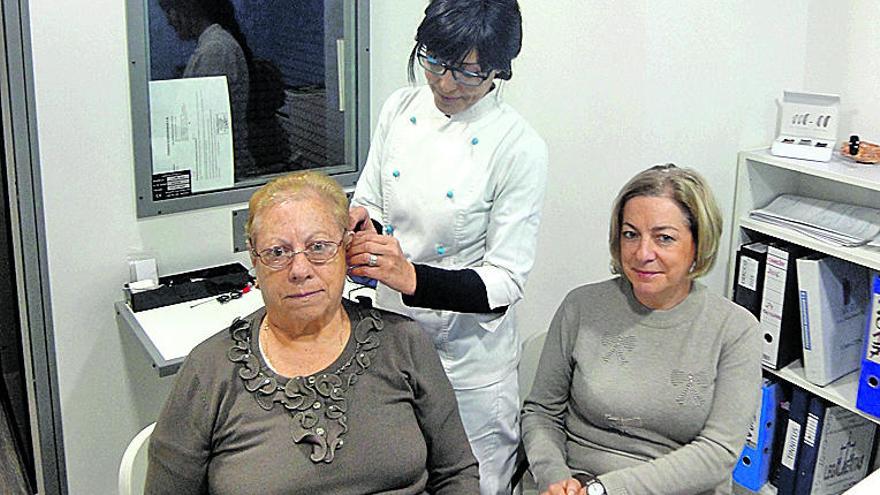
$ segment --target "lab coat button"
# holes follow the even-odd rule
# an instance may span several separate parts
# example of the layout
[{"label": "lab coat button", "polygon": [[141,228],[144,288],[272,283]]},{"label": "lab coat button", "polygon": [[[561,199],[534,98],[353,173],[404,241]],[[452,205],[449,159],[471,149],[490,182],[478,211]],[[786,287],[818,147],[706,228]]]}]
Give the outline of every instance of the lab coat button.
[{"label": "lab coat button", "polygon": [[475,137],[471,140],[471,144],[473,145],[477,145],[479,143],[479,139],[476,137]]},{"label": "lab coat button", "polygon": [[386,225],[384,229],[386,234],[389,235],[393,234],[394,230],[394,229],[393,225],[389,224],[387,225]]},{"label": "lab coat button", "polygon": [[436,251],[438,255],[444,255],[446,251],[446,249],[443,245],[437,247]]},{"label": "lab coat button", "polygon": [[395,169],[392,173],[393,177],[397,178],[401,175],[400,174],[399,170]]},{"label": "lab coat button", "polygon": [[410,119],[409,119],[412,124],[416,124],[417,120],[418,119],[414,116],[411,116]]},{"label": "lab coat button", "polygon": [[454,193],[453,190],[448,190],[446,194],[446,197],[450,199],[451,199],[454,197]]}]

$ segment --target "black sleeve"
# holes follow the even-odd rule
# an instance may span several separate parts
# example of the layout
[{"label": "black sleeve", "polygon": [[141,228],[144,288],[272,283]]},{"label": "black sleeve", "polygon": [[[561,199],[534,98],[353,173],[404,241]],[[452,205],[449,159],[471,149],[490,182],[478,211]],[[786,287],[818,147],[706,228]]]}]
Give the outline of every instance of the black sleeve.
[{"label": "black sleeve", "polygon": [[468,313],[504,313],[509,306],[502,306],[494,309],[490,308],[485,284],[476,272],[471,269],[450,270],[413,263],[416,272],[417,284],[416,291],[412,296],[402,295],[403,302],[408,306]]}]

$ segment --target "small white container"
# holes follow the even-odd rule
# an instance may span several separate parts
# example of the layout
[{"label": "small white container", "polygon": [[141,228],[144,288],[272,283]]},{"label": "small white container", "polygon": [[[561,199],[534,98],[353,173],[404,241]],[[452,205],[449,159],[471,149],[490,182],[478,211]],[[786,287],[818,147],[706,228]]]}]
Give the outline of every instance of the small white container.
[{"label": "small white container", "polygon": [[839,95],[785,91],[779,112],[780,124],[779,133],[773,143],[770,151],[773,155],[817,161],[830,161],[837,139],[840,99]]}]

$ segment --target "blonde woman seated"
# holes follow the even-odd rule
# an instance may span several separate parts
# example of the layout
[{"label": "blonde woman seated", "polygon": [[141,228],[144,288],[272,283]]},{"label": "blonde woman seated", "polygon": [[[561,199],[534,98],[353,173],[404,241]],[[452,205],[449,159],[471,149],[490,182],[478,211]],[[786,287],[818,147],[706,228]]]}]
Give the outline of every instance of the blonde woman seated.
[{"label": "blonde woman seated", "polygon": [[311,171],[278,178],[259,189],[251,198],[247,236],[265,308],[232,323],[231,327],[194,348],[179,372],[175,385],[161,413],[150,442],[146,494],[374,494],[478,494],[478,470],[461,423],[455,397],[432,343],[413,322],[397,315],[354,305],[341,299],[346,272],[344,251],[349,241],[347,200],[341,188],[331,179]]},{"label": "blonde woman seated", "polygon": [[620,192],[614,204],[610,224],[610,249],[613,279],[576,288],[566,296],[551,323],[532,391],[524,405],[522,424],[524,442],[529,462],[544,495],[606,494],[655,495],[730,493],[732,469],[744,444],[747,427],[757,405],[761,376],[759,335],[755,318],[747,311],[708,290],[695,279],[709,271],[716,258],[722,223],[716,203],[703,179],[693,171],[664,164],[639,173]]}]

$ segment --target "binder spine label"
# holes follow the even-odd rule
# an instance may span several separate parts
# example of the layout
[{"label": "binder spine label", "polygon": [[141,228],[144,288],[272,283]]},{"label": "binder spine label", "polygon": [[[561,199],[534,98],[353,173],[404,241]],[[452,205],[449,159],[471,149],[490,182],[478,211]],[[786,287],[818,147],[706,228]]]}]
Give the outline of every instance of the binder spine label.
[{"label": "binder spine label", "polygon": [[775,368],[779,359],[779,341],[782,328],[784,297],[786,286],[787,271],[789,267],[788,252],[771,246],[768,249],[764,282],[760,324],[764,338],[762,353],[762,361],[766,364]]},{"label": "binder spine label", "polygon": [[807,291],[801,290],[799,293],[800,304],[799,304],[801,320],[802,334],[803,349],[808,351],[812,350],[810,334],[809,305]]},{"label": "binder spine label", "polygon": [[811,447],[814,447],[816,439],[818,426],[818,417],[810,412],[807,419],[804,435],[804,443]]},{"label": "binder spine label", "polygon": [[759,262],[751,257],[743,256],[740,260],[740,266],[738,284],[752,291],[756,291],[759,274]]},{"label": "binder spine label", "polygon": [[871,313],[869,315],[869,321],[868,336],[869,340],[866,346],[866,351],[865,360],[872,362],[876,364],[880,365],[880,293],[874,291],[872,295]]},{"label": "binder spine label", "polygon": [[780,463],[790,470],[794,470],[797,454],[798,440],[800,435],[801,425],[795,421],[789,420],[784,446],[783,453]]}]

